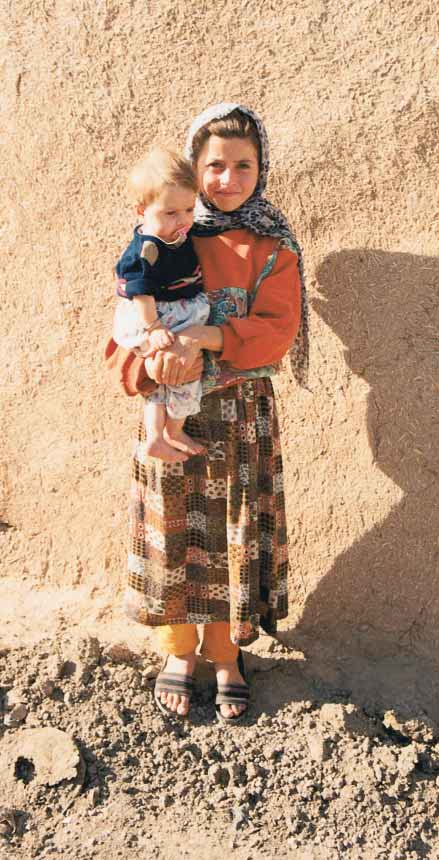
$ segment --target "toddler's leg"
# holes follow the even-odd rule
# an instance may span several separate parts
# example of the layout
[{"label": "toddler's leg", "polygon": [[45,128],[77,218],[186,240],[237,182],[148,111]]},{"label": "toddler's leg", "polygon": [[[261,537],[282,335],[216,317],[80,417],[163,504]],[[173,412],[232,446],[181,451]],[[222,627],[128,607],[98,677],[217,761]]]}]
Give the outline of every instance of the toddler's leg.
[{"label": "toddler's leg", "polygon": [[164,437],[172,448],[183,452],[190,456],[203,453],[205,449],[203,445],[185,433],[183,429],[185,418],[179,419],[174,419],[167,415],[164,433]]},{"label": "toddler's leg", "polygon": [[194,382],[188,383],[177,386],[166,386],[166,407],[167,415],[163,435],[169,445],[189,455],[196,455],[205,452],[204,446],[185,433],[183,428],[186,417],[199,412],[202,387],[199,379]]},{"label": "toddler's leg", "polygon": [[181,462],[187,460],[187,453],[181,450],[177,450],[175,446],[171,446],[164,436],[164,431],[166,419],[166,407],[164,403],[156,402],[154,394],[148,400],[147,398],[144,409],[144,417],[146,432],[146,451],[148,455],[169,462]]}]

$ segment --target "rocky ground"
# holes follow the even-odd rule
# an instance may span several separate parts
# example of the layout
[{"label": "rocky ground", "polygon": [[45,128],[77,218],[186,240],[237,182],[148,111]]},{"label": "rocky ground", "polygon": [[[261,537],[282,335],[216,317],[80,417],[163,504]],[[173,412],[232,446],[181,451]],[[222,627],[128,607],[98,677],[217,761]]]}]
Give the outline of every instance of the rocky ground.
[{"label": "rocky ground", "polygon": [[65,858],[186,857],[216,858],[289,857],[301,860],[334,860],[339,857],[408,860],[419,857],[438,858],[439,727],[431,717],[395,708],[384,711],[352,703],[349,691],[333,688],[306,675],[300,655],[265,637],[263,653],[246,653],[253,698],[247,723],[233,728],[216,723],[213,703],[214,681],[209,665],[199,665],[197,691],[189,722],[167,722],[153,706],[153,687],[160,660],[152,653],[137,654],[121,642],[105,646],[95,637],[83,633],[42,640],[31,648],[3,648],[0,658],[0,695],[2,722],[0,730],[1,816],[0,855],[12,859],[61,857]]}]

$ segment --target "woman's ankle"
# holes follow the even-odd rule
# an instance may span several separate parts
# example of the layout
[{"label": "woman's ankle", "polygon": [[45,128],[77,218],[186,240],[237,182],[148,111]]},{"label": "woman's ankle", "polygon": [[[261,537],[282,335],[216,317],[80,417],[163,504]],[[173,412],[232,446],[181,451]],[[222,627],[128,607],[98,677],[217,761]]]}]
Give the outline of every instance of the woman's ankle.
[{"label": "woman's ankle", "polygon": [[166,655],[166,664],[167,670],[170,663],[174,664],[176,671],[180,666],[183,670],[189,667],[191,671],[195,665],[197,657],[195,651],[191,651],[181,655],[171,654],[170,653]]},{"label": "woman's ankle", "polygon": [[239,650],[234,654],[227,654],[225,657],[223,656],[218,657],[217,655],[213,655],[208,652],[207,653],[201,650],[201,655],[203,659],[211,663],[216,667],[217,665],[226,666],[235,666],[238,658]]}]

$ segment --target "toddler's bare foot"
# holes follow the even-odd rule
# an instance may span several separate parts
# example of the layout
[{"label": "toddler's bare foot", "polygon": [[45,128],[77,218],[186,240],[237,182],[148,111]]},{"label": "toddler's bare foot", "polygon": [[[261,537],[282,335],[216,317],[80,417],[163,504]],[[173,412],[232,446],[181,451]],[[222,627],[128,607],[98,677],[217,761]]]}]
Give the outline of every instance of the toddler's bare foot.
[{"label": "toddler's bare foot", "polygon": [[155,438],[146,443],[146,453],[150,456],[171,463],[187,461],[188,457],[187,454],[181,450],[176,450],[176,447],[172,446],[163,438]]},{"label": "toddler's bare foot", "polygon": [[169,428],[165,428],[163,432],[164,437],[171,447],[177,449],[191,456],[204,453],[205,449],[203,445],[192,438],[182,430],[174,430],[170,431]]}]

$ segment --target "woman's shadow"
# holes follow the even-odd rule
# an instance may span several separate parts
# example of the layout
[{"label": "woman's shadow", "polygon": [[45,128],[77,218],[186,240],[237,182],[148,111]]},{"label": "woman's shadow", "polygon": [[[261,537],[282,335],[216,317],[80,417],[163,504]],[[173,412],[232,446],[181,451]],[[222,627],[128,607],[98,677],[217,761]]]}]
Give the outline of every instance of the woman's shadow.
[{"label": "woman's shadow", "polygon": [[[288,641],[300,644],[309,656],[327,642],[335,656],[356,655],[374,660],[410,654],[427,661],[439,658],[439,487],[438,483],[439,463],[439,259],[371,250],[336,252],[327,257],[317,272],[319,295],[312,305],[345,345],[345,357],[351,371],[367,382],[367,436],[372,451],[371,486],[365,486],[364,470],[357,479],[354,462],[349,465],[345,501],[363,498],[373,508],[374,483],[383,487],[382,476],[379,482],[373,481],[373,470],[379,468],[395,485],[392,499],[400,498],[390,510],[383,488],[377,498],[375,525],[338,556],[334,564],[308,596],[298,626],[288,634]],[[378,522],[380,509],[384,511],[384,519]]]}]

